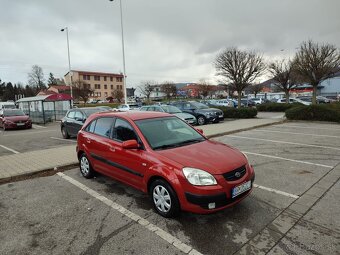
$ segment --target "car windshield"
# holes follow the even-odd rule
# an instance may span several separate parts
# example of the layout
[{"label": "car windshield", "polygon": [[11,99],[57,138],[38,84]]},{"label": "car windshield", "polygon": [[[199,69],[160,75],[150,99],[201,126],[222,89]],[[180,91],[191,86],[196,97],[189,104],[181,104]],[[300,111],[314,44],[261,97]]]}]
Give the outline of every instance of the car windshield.
[{"label": "car windshield", "polygon": [[192,101],[193,102],[189,102],[196,107],[198,109],[206,109],[210,108],[206,105],[198,102]]},{"label": "car windshield", "polygon": [[21,110],[5,110],[3,114],[5,114],[3,115],[7,117],[12,116],[23,116],[26,114]]},{"label": "car windshield", "polygon": [[83,111],[87,117],[90,116],[90,115],[98,112],[107,111],[106,109],[102,108],[86,108],[88,109],[83,109]]},{"label": "car windshield", "polygon": [[205,139],[201,134],[181,120],[175,117],[167,117],[163,118],[157,118],[140,120],[136,121],[136,123],[151,147],[155,150],[163,150],[187,145],[204,141]]},{"label": "car windshield", "polygon": [[160,107],[165,111],[165,112],[173,114],[176,113],[181,113],[182,111],[178,108],[174,106],[166,105],[164,105]]}]

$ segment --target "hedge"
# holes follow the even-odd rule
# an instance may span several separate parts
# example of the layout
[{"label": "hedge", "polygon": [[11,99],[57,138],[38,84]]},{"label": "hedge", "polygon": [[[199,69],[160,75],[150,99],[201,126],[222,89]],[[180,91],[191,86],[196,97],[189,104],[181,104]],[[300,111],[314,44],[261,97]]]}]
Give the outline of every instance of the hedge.
[{"label": "hedge", "polygon": [[291,104],[283,103],[276,103],[272,102],[274,103],[266,103],[257,105],[256,107],[258,111],[271,112],[283,112],[291,108],[296,106],[300,106],[302,104],[296,103]]},{"label": "hedge", "polygon": [[288,109],[285,113],[287,119],[294,120],[304,120],[323,121],[340,122],[340,104],[318,104],[320,105],[299,106]]},{"label": "hedge", "polygon": [[224,114],[224,118],[252,118],[256,117],[257,113],[257,109],[255,108],[245,108],[247,107],[241,108],[226,107],[218,106],[214,106],[214,108],[217,108],[222,110]]}]

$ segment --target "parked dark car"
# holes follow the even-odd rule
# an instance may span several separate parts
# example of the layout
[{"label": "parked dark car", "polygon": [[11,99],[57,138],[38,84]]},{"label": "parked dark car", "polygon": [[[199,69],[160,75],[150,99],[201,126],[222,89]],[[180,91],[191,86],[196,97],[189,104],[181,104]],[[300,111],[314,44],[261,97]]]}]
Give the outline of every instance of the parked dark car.
[{"label": "parked dark car", "polygon": [[94,114],[90,116],[77,136],[77,153],[81,174],[86,178],[92,178],[96,172],[101,173],[149,194],[156,212],[165,217],[174,217],[182,211],[204,214],[212,213],[237,204],[250,194],[255,177],[255,173],[246,156],[240,151],[225,144],[210,140],[203,136],[202,130],[198,130],[176,117],[166,113],[146,111],[131,111],[127,112],[108,112]]},{"label": "parked dark car", "polygon": [[203,125],[209,122],[213,122],[216,123],[224,119],[223,111],[219,109],[215,108],[210,108],[206,105],[195,101],[178,101],[180,102],[175,102],[171,104],[177,107],[184,112],[194,115],[196,117],[198,125]]},{"label": "parked dark car", "polygon": [[256,105],[256,104],[253,100],[249,99],[241,99],[241,106],[244,107],[255,107]]},{"label": "parked dark car", "polygon": [[189,124],[194,125],[198,124],[197,123],[196,117],[191,114],[182,112],[178,107],[171,105],[150,105],[148,106],[142,106],[140,109],[140,111],[151,111],[164,112],[169,113],[175,115]]},{"label": "parked dark car", "polygon": [[86,120],[91,114],[99,112],[108,111],[107,109],[100,107],[90,107],[86,108],[75,108],[68,111],[66,115],[61,121],[61,131],[63,138],[67,139],[74,136],[77,136],[78,132],[81,128]]},{"label": "parked dark car", "polygon": [[23,111],[19,109],[9,109],[5,108],[5,109],[0,110],[0,125],[3,129],[4,130],[8,129],[25,128],[32,128],[32,122],[30,118]]}]

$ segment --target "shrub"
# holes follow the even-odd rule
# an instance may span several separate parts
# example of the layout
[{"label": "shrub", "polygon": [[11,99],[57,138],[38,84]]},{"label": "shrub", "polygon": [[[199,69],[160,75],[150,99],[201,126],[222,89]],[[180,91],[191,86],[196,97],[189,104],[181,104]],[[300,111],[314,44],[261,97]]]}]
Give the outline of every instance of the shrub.
[{"label": "shrub", "polygon": [[252,118],[256,117],[257,113],[257,109],[255,108],[245,108],[247,107],[242,108],[238,109],[240,108],[225,107],[219,106],[214,106],[214,108],[217,108],[222,110],[224,114],[224,118]]},{"label": "shrub", "polygon": [[340,122],[340,104],[321,104],[323,105],[318,105],[300,106],[289,109],[285,112],[287,119],[294,120],[304,120],[325,121]]},{"label": "shrub", "polygon": [[300,106],[302,104],[296,103],[292,104],[282,103],[276,103],[272,102],[274,103],[266,103],[257,105],[256,107],[258,111],[271,112],[283,112],[291,108],[296,106]]}]

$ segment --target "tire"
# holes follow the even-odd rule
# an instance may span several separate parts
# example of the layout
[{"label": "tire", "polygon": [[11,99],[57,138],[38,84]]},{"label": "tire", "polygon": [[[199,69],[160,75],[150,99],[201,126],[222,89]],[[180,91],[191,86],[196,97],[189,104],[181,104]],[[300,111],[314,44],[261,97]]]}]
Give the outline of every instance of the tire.
[{"label": "tire", "polygon": [[180,212],[180,206],[178,198],[175,192],[171,186],[165,181],[161,179],[157,179],[151,184],[149,193],[155,210],[157,213],[166,218],[170,218],[178,216]]},{"label": "tire", "polygon": [[201,115],[197,117],[197,124],[200,125],[205,125],[206,123],[206,118],[203,116]]},{"label": "tire", "polygon": [[94,175],[94,171],[85,153],[84,153],[80,156],[79,161],[79,163],[80,171],[83,177],[87,178],[88,179],[92,178]]},{"label": "tire", "polygon": [[65,127],[62,127],[61,130],[62,135],[64,139],[69,139],[70,137],[70,136],[67,131]]}]

